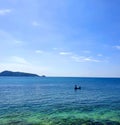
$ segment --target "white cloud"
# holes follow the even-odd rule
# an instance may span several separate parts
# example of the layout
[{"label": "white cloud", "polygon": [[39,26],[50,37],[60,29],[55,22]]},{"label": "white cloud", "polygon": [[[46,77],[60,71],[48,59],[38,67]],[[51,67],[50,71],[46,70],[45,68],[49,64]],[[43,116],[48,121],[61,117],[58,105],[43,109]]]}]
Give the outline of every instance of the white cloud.
[{"label": "white cloud", "polygon": [[103,55],[102,54],[98,54],[97,56],[102,57]]},{"label": "white cloud", "polygon": [[40,54],[44,53],[42,50],[37,50],[34,52]]},{"label": "white cloud", "polygon": [[28,64],[28,60],[27,62],[24,58],[17,56],[12,56],[11,58],[10,56],[10,61],[14,63],[23,64]]},{"label": "white cloud", "polygon": [[77,62],[102,62],[99,60],[95,59],[91,57],[79,56],[71,56],[72,59]]},{"label": "white cloud", "polygon": [[4,44],[8,46],[12,46],[15,45],[19,46],[20,44],[20,46],[25,44],[25,42],[20,40],[19,40],[10,33],[3,30],[0,30],[0,41],[4,42],[1,44]]},{"label": "white cloud", "polygon": [[25,44],[25,42],[23,41],[17,40],[13,40],[12,44],[13,43],[15,45],[21,46]]},{"label": "white cloud", "polygon": [[40,23],[36,22],[38,21],[33,21],[32,24],[34,26],[40,26]]},{"label": "white cloud", "polygon": [[0,29],[0,40],[9,40],[13,39],[13,36],[9,33]]},{"label": "white cloud", "polygon": [[120,50],[120,45],[116,45],[116,46],[113,47],[117,49]]},{"label": "white cloud", "polygon": [[58,48],[53,48],[53,50],[58,50]]},{"label": "white cloud", "polygon": [[9,9],[0,9],[0,15],[5,15],[11,12],[13,10]]},{"label": "white cloud", "polygon": [[64,51],[64,49],[59,47],[53,47],[55,48],[51,48],[56,51],[56,50],[60,51]]},{"label": "white cloud", "polygon": [[22,44],[23,42],[24,41],[14,40],[14,43],[18,44]]},{"label": "white cloud", "polygon": [[100,60],[94,59],[90,57],[86,57],[85,56],[84,61],[93,62],[102,62]]},{"label": "white cloud", "polygon": [[83,53],[87,53],[88,54],[92,52],[88,50],[87,50],[83,50]]},{"label": "white cloud", "polygon": [[[100,60],[94,58],[90,56],[89,57],[87,56],[81,56],[74,54],[71,52],[60,52],[59,54],[64,56],[68,56],[76,62],[102,62],[104,61]],[[103,55],[98,55],[101,56]],[[86,50],[86,52],[87,52],[87,51]],[[90,54],[90,51],[89,52]]]},{"label": "white cloud", "polygon": [[69,52],[61,52],[58,54],[63,55],[71,55],[73,53]]}]

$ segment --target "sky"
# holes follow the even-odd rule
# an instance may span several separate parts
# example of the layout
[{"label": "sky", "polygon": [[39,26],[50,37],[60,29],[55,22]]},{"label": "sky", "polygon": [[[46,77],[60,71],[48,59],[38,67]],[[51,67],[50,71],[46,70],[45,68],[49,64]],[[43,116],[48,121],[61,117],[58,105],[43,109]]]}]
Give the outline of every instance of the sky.
[{"label": "sky", "polygon": [[41,75],[52,76],[67,76],[90,77],[120,77],[120,6],[120,0],[0,0],[0,71],[6,70],[19,71],[34,73]]}]

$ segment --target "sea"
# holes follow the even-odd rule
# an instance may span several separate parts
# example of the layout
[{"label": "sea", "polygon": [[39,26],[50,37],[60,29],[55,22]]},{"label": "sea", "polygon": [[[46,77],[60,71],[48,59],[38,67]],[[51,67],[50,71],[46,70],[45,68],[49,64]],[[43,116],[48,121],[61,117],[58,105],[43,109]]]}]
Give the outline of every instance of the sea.
[{"label": "sea", "polygon": [[[120,78],[101,78],[67,77],[0,77],[0,125],[120,125]],[[75,85],[81,86],[81,90],[74,90]]]}]

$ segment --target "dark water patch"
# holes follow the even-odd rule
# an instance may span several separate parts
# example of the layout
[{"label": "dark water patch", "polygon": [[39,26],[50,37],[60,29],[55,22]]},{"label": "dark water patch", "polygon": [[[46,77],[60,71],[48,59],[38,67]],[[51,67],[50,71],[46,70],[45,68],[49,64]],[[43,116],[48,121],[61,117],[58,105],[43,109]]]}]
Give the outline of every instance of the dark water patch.
[{"label": "dark water patch", "polygon": [[16,120],[10,120],[6,123],[1,125],[29,125],[26,121]]},{"label": "dark water patch", "polygon": [[61,119],[54,119],[52,123],[49,125],[120,125],[120,123],[119,122],[106,120],[107,121],[103,120],[105,121],[96,121],[89,119],[82,119],[76,118],[78,119],[67,118],[63,118]]},{"label": "dark water patch", "polygon": [[120,122],[108,120],[97,120],[85,118],[83,119],[79,118],[75,118],[73,115],[73,117],[69,117],[65,118],[61,117],[53,117],[51,118],[47,117],[49,118],[44,117],[44,118],[39,120],[39,122],[37,121],[30,121],[32,122],[25,120],[10,120],[6,122],[8,123],[0,124],[1,125],[120,125]]}]

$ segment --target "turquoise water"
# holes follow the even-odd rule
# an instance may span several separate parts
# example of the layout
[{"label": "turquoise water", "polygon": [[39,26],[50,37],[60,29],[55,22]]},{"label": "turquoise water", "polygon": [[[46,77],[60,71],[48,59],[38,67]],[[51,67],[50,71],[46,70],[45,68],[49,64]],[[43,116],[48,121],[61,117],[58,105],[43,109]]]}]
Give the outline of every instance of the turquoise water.
[{"label": "turquoise water", "polygon": [[[120,125],[120,78],[89,78],[55,77],[44,77],[46,78],[40,77],[0,77],[0,125],[106,125]],[[80,85],[83,89],[75,91],[74,86],[75,84]]]}]

